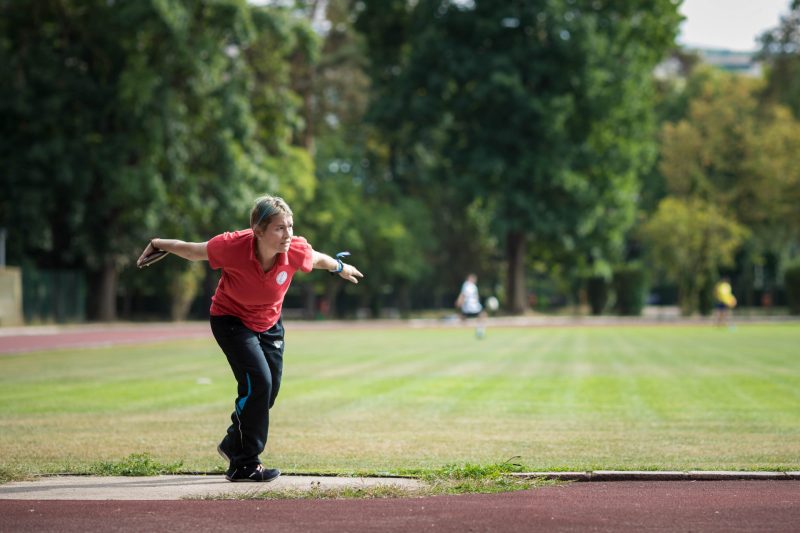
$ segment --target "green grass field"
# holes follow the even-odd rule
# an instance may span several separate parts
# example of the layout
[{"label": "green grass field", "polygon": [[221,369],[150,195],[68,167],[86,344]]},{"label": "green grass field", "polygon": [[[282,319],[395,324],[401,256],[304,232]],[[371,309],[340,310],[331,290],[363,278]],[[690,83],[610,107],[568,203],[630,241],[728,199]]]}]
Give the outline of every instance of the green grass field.
[{"label": "green grass field", "polygon": [[[800,470],[800,324],[744,325],[733,331],[708,327],[496,328],[479,342],[469,328],[308,330],[288,327],[283,386],[275,406],[265,462],[289,472],[378,473],[436,469],[449,464],[495,464],[513,457],[528,470],[664,469]],[[142,453],[163,464],[181,463],[184,471],[221,471],[223,466],[214,449],[228,424],[236,386],[223,355],[210,340],[0,356],[0,469],[6,477],[43,472],[89,472],[99,463]]]}]

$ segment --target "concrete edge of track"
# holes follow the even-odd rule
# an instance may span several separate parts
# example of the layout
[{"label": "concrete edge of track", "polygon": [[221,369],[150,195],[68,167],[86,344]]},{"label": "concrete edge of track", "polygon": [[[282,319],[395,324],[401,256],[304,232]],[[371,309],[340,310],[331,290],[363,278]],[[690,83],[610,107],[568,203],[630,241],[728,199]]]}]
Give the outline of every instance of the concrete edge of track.
[{"label": "concrete edge of track", "polygon": [[271,482],[259,483],[230,483],[221,474],[209,475],[194,475],[130,476],[93,476],[55,475],[41,476],[32,480],[12,482],[0,485],[0,500],[170,500],[193,499],[231,499],[244,498],[268,491],[296,493],[343,489],[366,489],[378,487],[393,487],[403,491],[411,491],[423,487],[424,483],[414,478],[283,475]]},{"label": "concrete edge of track", "polygon": [[594,481],[707,481],[730,480],[800,480],[800,472],[790,471],[785,472],[777,471],[607,471],[599,470],[597,471],[573,472],[542,472],[510,473],[509,476],[525,479],[544,479],[587,482]]},{"label": "concrete edge of track", "polygon": [[[401,492],[425,488],[425,482],[414,478],[394,477],[355,477],[299,475],[284,475],[270,483],[229,483],[220,474],[211,475],[172,475],[133,477],[111,476],[106,477],[58,475],[38,477],[34,480],[13,482],[0,485],[0,500],[172,500],[210,498],[233,499],[268,491],[284,491],[295,492],[344,489],[372,488],[381,486],[398,488]],[[519,479],[546,479],[577,482],[642,481],[662,482],[667,481],[800,480],[800,472],[715,471],[591,471],[587,472],[540,472],[512,473],[507,475]]]}]

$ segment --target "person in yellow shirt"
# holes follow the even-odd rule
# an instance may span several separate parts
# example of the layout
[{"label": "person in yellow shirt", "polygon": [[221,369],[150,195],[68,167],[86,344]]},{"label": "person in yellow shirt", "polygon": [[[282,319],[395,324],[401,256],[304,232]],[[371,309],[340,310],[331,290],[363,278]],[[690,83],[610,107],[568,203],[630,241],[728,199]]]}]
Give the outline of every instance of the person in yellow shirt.
[{"label": "person in yellow shirt", "polygon": [[727,325],[729,315],[732,309],[736,307],[737,301],[733,294],[729,279],[728,277],[723,277],[714,287],[715,306],[717,311],[717,325],[722,326]]}]

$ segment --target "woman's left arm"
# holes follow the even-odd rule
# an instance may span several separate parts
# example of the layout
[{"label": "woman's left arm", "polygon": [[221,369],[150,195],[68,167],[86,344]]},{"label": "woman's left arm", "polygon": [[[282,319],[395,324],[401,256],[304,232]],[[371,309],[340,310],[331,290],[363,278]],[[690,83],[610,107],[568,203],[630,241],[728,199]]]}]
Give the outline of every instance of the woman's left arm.
[{"label": "woman's left arm", "polygon": [[358,278],[363,278],[363,274],[354,266],[346,263],[342,263],[342,270],[338,272],[339,266],[339,261],[328,255],[315,250],[313,253],[313,269],[324,269],[334,273],[338,273],[339,276],[353,283],[358,284]]}]

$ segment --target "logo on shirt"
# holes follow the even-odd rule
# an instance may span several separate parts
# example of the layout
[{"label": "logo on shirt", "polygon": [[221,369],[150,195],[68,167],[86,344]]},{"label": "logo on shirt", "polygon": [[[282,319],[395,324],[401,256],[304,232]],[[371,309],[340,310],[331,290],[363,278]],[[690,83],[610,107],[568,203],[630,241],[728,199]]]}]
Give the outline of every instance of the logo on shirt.
[{"label": "logo on shirt", "polygon": [[287,281],[288,275],[286,271],[281,271],[277,274],[276,278],[276,282],[280,285],[281,285]]}]

